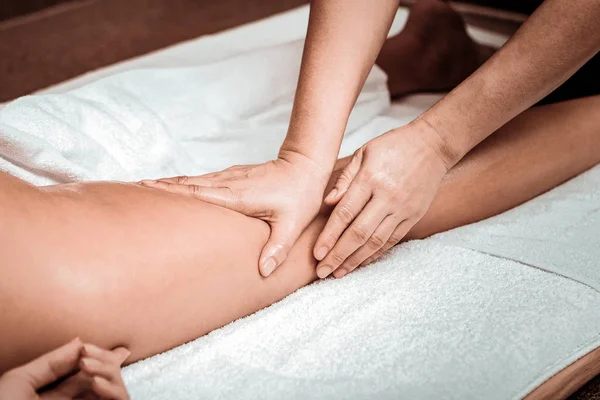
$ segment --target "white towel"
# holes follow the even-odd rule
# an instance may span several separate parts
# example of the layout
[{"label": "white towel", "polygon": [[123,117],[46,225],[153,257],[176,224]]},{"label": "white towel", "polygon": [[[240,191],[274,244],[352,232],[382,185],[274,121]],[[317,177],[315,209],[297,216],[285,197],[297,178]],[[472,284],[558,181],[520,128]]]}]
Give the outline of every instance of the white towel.
[{"label": "white towel", "polygon": [[[0,168],[37,185],[44,185],[84,180],[120,180],[127,181],[184,174],[200,174],[229,167],[233,164],[258,163],[274,158],[287,130],[298,73],[303,42],[298,41],[245,54],[202,66],[185,68],[135,70],[105,78],[67,93],[27,96],[10,103],[0,110],[0,128],[2,135],[0,150]],[[386,127],[387,118],[374,118],[389,106],[385,74],[376,66],[371,73],[348,124],[348,131],[358,138],[350,141],[358,146]]]}]

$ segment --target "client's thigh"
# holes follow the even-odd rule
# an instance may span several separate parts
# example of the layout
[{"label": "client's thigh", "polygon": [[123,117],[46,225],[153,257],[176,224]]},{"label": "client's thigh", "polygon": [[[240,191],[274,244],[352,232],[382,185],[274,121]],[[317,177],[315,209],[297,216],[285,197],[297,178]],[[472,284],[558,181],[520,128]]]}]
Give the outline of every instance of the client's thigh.
[{"label": "client's thigh", "polygon": [[14,220],[0,229],[3,233],[9,231],[0,245],[0,371],[35,356],[75,337],[107,347],[126,345],[132,352],[131,361],[163,351],[202,335],[229,322],[273,303],[314,279],[314,265],[309,252],[317,225],[313,224],[292,251],[290,261],[267,280],[258,274],[257,264],[260,251],[269,234],[268,224],[231,211],[194,200],[138,186],[114,183],[93,183],[59,186],[38,190],[4,176],[18,187],[29,190],[29,194],[12,202],[4,199],[3,209],[24,210],[20,213],[12,212]]}]

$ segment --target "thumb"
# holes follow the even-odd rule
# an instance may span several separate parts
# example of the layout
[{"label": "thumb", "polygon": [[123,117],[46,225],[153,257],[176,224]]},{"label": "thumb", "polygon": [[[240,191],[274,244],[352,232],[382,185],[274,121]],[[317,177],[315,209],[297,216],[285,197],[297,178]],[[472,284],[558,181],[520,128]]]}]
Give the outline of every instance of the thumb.
[{"label": "thumb", "polygon": [[359,170],[362,163],[363,155],[363,148],[361,147],[353,156],[350,162],[343,170],[339,177],[338,177],[334,186],[324,200],[325,204],[330,205],[336,205],[343,196],[349,187]]},{"label": "thumb", "polygon": [[113,354],[115,360],[118,364],[119,366],[123,365],[123,364],[129,357],[131,353],[127,348],[123,347],[118,347],[114,349],[110,352]]},{"label": "thumb", "polygon": [[78,364],[80,354],[83,344],[78,337],[63,346],[44,355],[17,369],[18,373],[22,376],[37,390],[62,378],[75,370]]},{"label": "thumb", "polygon": [[298,228],[293,225],[287,225],[284,223],[280,222],[271,224],[271,233],[269,238],[262,251],[259,261],[259,269],[262,276],[268,277],[276,268],[280,266],[287,257],[292,247],[299,237],[302,231],[302,228]]}]

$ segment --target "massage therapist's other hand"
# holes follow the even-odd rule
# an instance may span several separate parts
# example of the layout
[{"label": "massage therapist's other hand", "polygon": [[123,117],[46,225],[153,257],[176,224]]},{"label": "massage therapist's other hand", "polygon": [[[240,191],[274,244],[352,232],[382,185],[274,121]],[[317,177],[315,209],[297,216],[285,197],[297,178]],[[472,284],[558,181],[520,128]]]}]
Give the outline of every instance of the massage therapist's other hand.
[{"label": "massage therapist's other hand", "polygon": [[451,165],[445,159],[444,146],[440,138],[430,125],[419,119],[408,125],[388,132],[370,141],[357,150],[337,180],[335,185],[325,198],[325,204],[336,205],[314,246],[314,254],[318,261],[317,273],[322,279],[332,273],[336,278],[340,278],[360,265],[366,265],[399,242],[427,211],[437,192],[442,179]]},{"label": "massage therapist's other hand", "polygon": [[84,344],[80,339],[76,339],[59,348],[43,355],[27,364],[9,371],[0,377],[0,400],[71,400],[75,398],[125,400],[129,398],[120,374],[121,365],[131,353],[126,349],[122,347],[110,351],[88,344]]},{"label": "massage therapist's other hand", "polygon": [[259,268],[262,276],[269,276],[287,257],[290,250],[302,232],[319,212],[330,172],[325,170],[309,158],[299,153],[281,151],[278,159],[263,164],[235,166],[222,171],[195,177],[178,177],[153,181],[141,181],[143,185],[191,196],[201,200],[231,209],[249,216],[261,219],[269,223],[271,227],[271,234],[261,253],[259,260]]}]

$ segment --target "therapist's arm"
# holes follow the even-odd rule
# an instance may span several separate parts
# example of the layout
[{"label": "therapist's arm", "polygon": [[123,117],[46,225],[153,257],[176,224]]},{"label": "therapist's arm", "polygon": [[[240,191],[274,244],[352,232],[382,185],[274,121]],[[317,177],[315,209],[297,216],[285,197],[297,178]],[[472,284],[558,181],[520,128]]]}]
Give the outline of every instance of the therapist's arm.
[{"label": "therapist's arm", "polygon": [[477,71],[420,118],[433,128],[441,140],[440,147],[448,167],[456,164],[467,152],[500,127],[547,95],[564,82],[600,50],[600,0],[546,0],[542,5],[517,32],[508,43]]},{"label": "therapist's arm", "polygon": [[[258,265],[263,276],[269,276],[288,256],[294,244],[319,211],[324,191],[334,166],[350,112],[386,37],[398,4],[398,0],[314,0],[311,5],[310,19],[297,90],[287,136],[280,149],[277,159],[256,165],[237,166],[196,179],[194,186],[185,185],[184,190],[194,189],[188,193],[200,199],[266,221],[270,226],[270,235],[261,252]],[[186,184],[187,178],[168,180],[172,184]],[[147,181],[150,187],[157,182]]]},{"label": "therapist's arm", "polygon": [[385,40],[399,4],[398,0],[312,0],[310,17],[297,90],[287,136],[281,148],[282,153],[290,152],[303,154],[328,170],[332,170],[337,157],[349,115],[368,75]]},{"label": "therapist's arm", "polygon": [[[336,207],[315,244],[314,255],[319,261],[319,277],[325,277],[333,271],[339,276],[397,243],[427,211],[445,175],[460,159],[485,138],[556,88],[596,53],[600,47],[600,2],[596,0],[547,0],[522,27],[508,43],[470,77],[414,122],[404,127],[398,128],[372,140],[358,150],[325,201]],[[379,251],[373,254],[373,248],[383,243]]]}]

